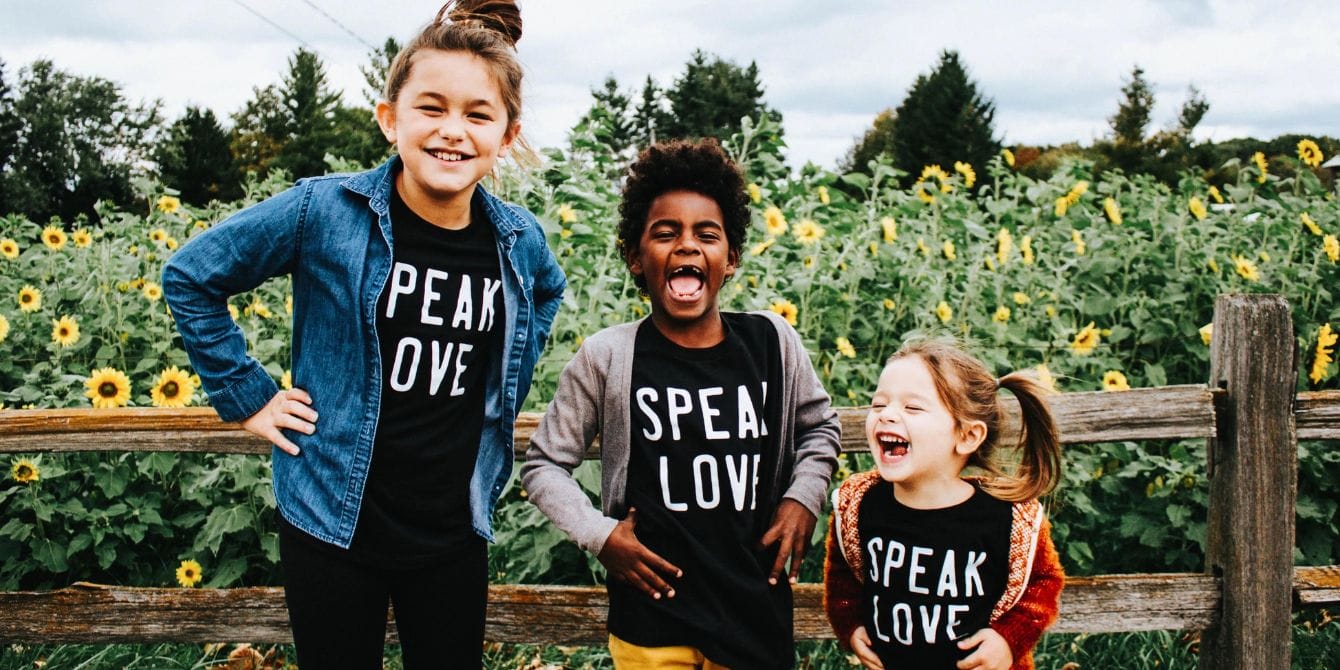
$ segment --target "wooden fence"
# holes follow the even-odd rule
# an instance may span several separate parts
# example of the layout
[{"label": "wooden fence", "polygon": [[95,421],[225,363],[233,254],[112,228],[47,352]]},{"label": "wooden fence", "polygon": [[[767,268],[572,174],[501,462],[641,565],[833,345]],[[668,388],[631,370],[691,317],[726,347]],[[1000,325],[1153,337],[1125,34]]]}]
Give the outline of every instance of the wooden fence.
[{"label": "wooden fence", "polygon": [[[1340,391],[1295,394],[1297,354],[1288,306],[1280,296],[1221,296],[1216,302],[1209,383],[1132,390],[1119,393],[1069,393],[1053,396],[1052,405],[1065,444],[1157,439],[1208,439],[1209,500],[1206,565],[1202,573],[1104,575],[1067,578],[1059,620],[1050,632],[1121,632],[1155,630],[1202,630],[1201,668],[1275,670],[1289,667],[1292,610],[1340,604],[1340,566],[1293,567],[1298,440],[1340,440]],[[186,589],[116,587],[82,583],[52,592],[0,592],[0,641],[41,643],[204,642],[231,640],[271,643],[291,641],[281,588]],[[0,453],[95,451],[158,451],[269,454],[269,446],[203,408],[170,411],[149,409],[0,411]],[[503,642],[601,645],[605,639],[606,599],[603,587],[497,585],[490,587],[486,639]],[[822,585],[802,584],[795,588],[795,632],[797,640],[832,638],[821,604]],[[842,409],[844,451],[864,451],[864,409]],[[523,415],[516,426],[516,450],[522,454],[539,416]]]}]

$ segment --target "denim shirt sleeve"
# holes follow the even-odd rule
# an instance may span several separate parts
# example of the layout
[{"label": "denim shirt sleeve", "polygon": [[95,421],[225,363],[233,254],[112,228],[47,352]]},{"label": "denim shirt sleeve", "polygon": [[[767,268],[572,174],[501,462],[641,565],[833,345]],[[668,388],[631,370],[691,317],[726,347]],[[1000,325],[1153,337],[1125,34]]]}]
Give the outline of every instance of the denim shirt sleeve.
[{"label": "denim shirt sleeve", "polygon": [[254,289],[271,277],[289,274],[295,265],[297,249],[310,183],[299,182],[297,186],[237,213],[195,237],[173,255],[162,271],[164,294],[194,370],[199,375],[222,421],[240,421],[259,411],[278,391],[277,385],[257,360],[248,354],[245,335],[229,314],[227,301],[231,296]]},{"label": "denim shirt sleeve", "polygon": [[551,250],[545,242],[543,231],[539,230],[540,240],[539,245],[542,250],[542,257],[536,273],[536,280],[534,294],[536,317],[536,332],[539,336],[538,349],[543,350],[544,343],[550,334],[553,323],[562,302],[567,283],[565,275]]}]

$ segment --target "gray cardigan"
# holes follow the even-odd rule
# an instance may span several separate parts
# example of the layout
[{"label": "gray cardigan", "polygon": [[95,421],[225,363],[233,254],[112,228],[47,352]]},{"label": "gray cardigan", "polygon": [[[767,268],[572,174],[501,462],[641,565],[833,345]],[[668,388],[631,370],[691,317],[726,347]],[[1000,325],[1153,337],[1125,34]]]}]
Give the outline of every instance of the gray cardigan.
[{"label": "gray cardigan", "polygon": [[[522,482],[530,500],[580,547],[596,555],[625,512],[625,489],[629,459],[631,381],[635,336],[641,320],[607,328],[588,338],[562,371],[556,392],[530,442],[521,471]],[[781,483],[790,480],[782,497],[794,499],[817,517],[822,509],[839,450],[840,423],[797,332],[772,311],[760,311],[774,322],[778,330],[784,380],[780,450],[776,471],[771,473],[772,491],[783,491]],[[601,437],[602,509],[598,511],[571,475],[599,433]],[[781,500],[766,501],[774,508]]]}]

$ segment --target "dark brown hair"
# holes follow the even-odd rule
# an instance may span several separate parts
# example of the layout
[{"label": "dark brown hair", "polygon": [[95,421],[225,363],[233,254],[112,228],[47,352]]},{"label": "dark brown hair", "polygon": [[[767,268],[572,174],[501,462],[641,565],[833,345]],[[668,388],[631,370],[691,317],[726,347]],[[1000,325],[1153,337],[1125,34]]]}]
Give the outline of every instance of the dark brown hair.
[{"label": "dark brown hair", "polygon": [[[950,343],[933,340],[917,340],[905,344],[887,362],[910,357],[920,358],[929,370],[940,399],[954,418],[958,429],[968,422],[979,421],[986,425],[987,433],[983,442],[969,458],[968,464],[979,468],[989,474],[982,487],[998,499],[1020,501],[1043,496],[1054,490],[1061,478],[1061,453],[1059,434],[1045,398],[1047,390],[1023,372],[1013,372],[997,380],[982,362]],[[1005,416],[997,391],[1002,388],[1011,391],[1018,400],[1022,422],[1017,448],[1021,455],[1017,468],[1009,473],[996,455],[996,448]]]},{"label": "dark brown hair", "polygon": [[467,52],[480,58],[488,64],[499,87],[510,125],[516,123],[521,116],[523,71],[514,49],[522,34],[522,23],[519,6],[511,0],[451,0],[442,6],[433,22],[423,28],[395,57],[387,73],[384,95],[388,102],[395,103],[401,90],[409,78],[415,56],[423,49]]}]

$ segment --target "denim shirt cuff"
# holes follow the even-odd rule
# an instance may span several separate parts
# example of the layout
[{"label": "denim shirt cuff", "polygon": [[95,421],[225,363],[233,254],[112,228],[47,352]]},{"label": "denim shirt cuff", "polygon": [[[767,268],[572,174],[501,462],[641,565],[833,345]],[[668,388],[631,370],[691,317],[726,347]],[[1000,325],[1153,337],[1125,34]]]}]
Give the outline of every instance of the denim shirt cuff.
[{"label": "denim shirt cuff", "polygon": [[222,390],[210,395],[210,403],[216,410],[221,420],[228,422],[239,422],[251,416],[262,409],[274,396],[278,391],[278,386],[259,363],[253,362],[250,370],[241,380]]}]

